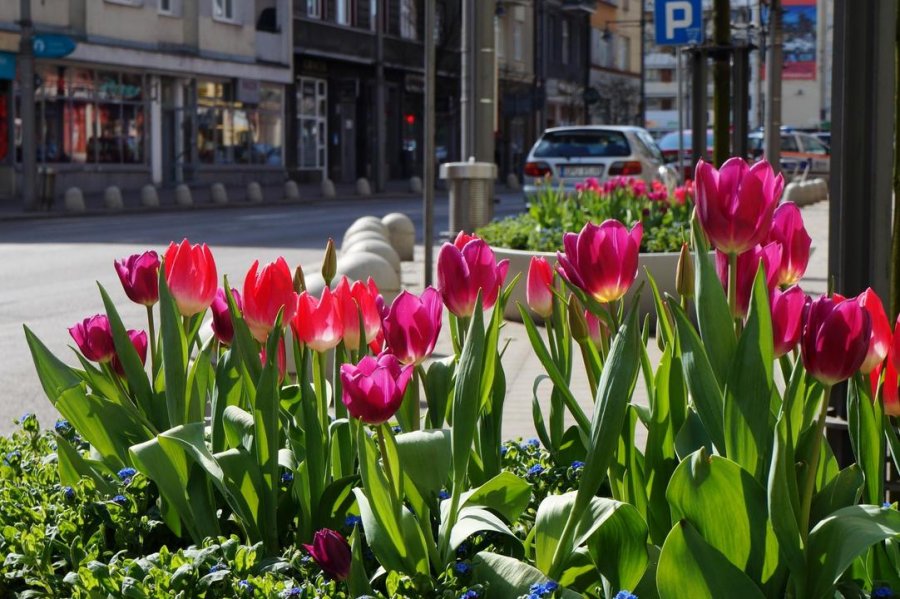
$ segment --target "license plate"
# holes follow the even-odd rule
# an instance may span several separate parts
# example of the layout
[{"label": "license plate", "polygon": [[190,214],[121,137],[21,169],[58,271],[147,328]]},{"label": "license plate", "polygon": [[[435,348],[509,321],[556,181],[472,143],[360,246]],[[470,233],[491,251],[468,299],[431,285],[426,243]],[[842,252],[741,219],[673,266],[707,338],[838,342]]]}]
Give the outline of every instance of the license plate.
[{"label": "license plate", "polygon": [[562,176],[571,178],[578,177],[600,177],[603,172],[603,166],[562,166]]}]

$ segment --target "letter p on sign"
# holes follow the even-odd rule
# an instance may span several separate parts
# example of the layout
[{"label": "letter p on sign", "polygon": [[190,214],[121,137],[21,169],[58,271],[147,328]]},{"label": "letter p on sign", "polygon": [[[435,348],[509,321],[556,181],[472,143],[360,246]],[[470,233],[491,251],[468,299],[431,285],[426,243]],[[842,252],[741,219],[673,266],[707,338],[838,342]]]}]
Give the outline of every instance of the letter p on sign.
[{"label": "letter p on sign", "polygon": [[688,1],[670,1],[665,6],[666,37],[670,39],[675,38],[676,30],[685,28],[690,26],[693,20],[693,9],[692,4]]}]

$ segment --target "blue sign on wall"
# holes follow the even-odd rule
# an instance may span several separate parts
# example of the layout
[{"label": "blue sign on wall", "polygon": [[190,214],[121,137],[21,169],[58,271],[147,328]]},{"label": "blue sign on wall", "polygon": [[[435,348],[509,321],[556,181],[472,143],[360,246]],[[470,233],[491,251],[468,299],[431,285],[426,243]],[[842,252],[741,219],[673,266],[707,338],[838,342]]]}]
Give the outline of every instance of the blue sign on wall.
[{"label": "blue sign on wall", "polygon": [[698,44],[702,43],[704,34],[702,4],[702,0],[655,0],[655,19],[656,45],[679,45]]},{"label": "blue sign on wall", "polygon": [[70,37],[64,35],[54,34],[36,34],[33,40],[33,48],[35,57],[40,58],[61,58],[69,55],[76,49],[76,42]]},{"label": "blue sign on wall", "polygon": [[0,52],[0,80],[14,80],[16,73],[16,55],[8,52]]}]

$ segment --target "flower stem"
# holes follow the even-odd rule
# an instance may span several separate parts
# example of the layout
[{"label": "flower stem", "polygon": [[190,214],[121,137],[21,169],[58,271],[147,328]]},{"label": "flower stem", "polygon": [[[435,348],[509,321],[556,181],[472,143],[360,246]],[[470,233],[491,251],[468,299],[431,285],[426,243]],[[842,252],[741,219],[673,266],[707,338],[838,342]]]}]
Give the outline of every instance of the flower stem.
[{"label": "flower stem", "polygon": [[729,305],[733,319],[738,320],[737,293],[737,253],[732,252],[728,254],[728,262],[729,266],[728,271],[728,290],[727,288]]},{"label": "flower stem", "polygon": [[815,440],[811,450],[808,468],[801,498],[802,506],[800,529],[801,535],[805,543],[810,528],[809,523],[812,499],[815,491],[815,482],[820,458],[826,420],[832,386],[824,384],[824,389],[821,407],[816,424]]},{"label": "flower stem", "polygon": [[320,352],[313,352],[313,367],[314,387],[316,392],[318,412],[322,432],[328,432],[329,417],[328,419],[328,407],[325,360],[325,356]]},{"label": "flower stem", "polygon": [[157,356],[156,354],[158,346],[155,331],[155,324],[152,305],[147,305],[146,307],[148,322],[148,331],[151,366],[151,371],[152,375],[151,380],[155,380],[157,371],[156,367],[157,361]]},{"label": "flower stem", "polygon": [[396,487],[394,481],[394,479],[389,456],[384,439],[384,435],[391,433],[385,428],[389,426],[387,423],[383,423],[374,429],[375,435],[377,439],[386,476],[389,485],[390,491],[395,500],[395,504],[398,504],[400,498],[396,497],[395,492]]}]

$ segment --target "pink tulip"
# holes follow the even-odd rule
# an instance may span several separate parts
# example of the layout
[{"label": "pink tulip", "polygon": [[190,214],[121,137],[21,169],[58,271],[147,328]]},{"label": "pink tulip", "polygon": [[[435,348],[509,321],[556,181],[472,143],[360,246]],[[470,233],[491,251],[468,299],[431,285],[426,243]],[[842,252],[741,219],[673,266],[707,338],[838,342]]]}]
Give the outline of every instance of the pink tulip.
[{"label": "pink tulip", "polygon": [[131,301],[147,306],[151,306],[157,303],[159,297],[158,282],[158,272],[160,264],[159,257],[155,251],[148,251],[141,254],[136,254],[114,262],[114,266],[126,294]]},{"label": "pink tulip", "polygon": [[854,299],[838,301],[826,296],[822,296],[810,303],[801,335],[801,354],[804,366],[809,374],[824,384],[830,386],[847,379],[857,372],[865,359],[870,342],[871,330],[871,319],[867,311]]},{"label": "pink tulip", "polygon": [[776,358],[785,355],[794,349],[799,341],[802,329],[804,313],[810,299],[799,286],[795,285],[784,291],[774,289],[771,305],[774,352]]},{"label": "pink tulip", "polygon": [[343,338],[343,325],[340,308],[336,297],[329,288],[325,287],[319,301],[306,291],[300,294],[296,313],[291,323],[296,338],[318,352],[324,352],[337,346]]},{"label": "pink tulip", "polygon": [[[148,339],[146,332],[134,330],[128,330],[127,333],[132,344],[137,352],[142,364],[146,362]],[[112,370],[121,376],[125,376],[124,368],[117,354],[115,354],[111,361]]]},{"label": "pink tulip", "polygon": [[82,354],[89,360],[100,363],[110,362],[116,354],[110,324],[106,315],[97,314],[82,321],[69,328],[69,332]]},{"label": "pink tulip", "polygon": [[[752,286],[761,260],[766,274],[766,282],[770,296],[777,283],[777,277],[779,265],[781,261],[781,246],[773,241],[765,246],[757,246],[739,255],[737,259],[737,316],[746,316],[752,292]],[[716,251],[716,270],[724,289],[728,289],[728,256],[720,251]]]},{"label": "pink tulip", "polygon": [[448,309],[458,317],[468,317],[473,314],[479,290],[482,294],[482,306],[485,310],[491,308],[496,301],[509,267],[508,259],[497,263],[493,252],[486,242],[480,239],[461,232],[453,244],[445,243],[438,256],[437,266],[438,288]]},{"label": "pink tulip", "polygon": [[714,247],[726,254],[740,254],[765,241],[770,230],[773,214],[784,185],[782,174],[775,176],[771,166],[767,161],[756,162],[751,168],[741,157],[728,159],[719,171],[701,159],[695,168],[695,197],[697,214],[702,227]]},{"label": "pink tulip", "polygon": [[[234,331],[226,295],[224,289],[218,288],[216,294],[215,299],[211,305],[212,319],[212,330],[217,339],[224,345],[230,345],[233,339]],[[241,294],[233,287],[231,291],[237,307],[240,310],[242,306]]]},{"label": "pink tulip", "polygon": [[587,325],[589,336],[596,347],[602,347],[609,339],[609,329],[607,323],[588,310],[584,310],[584,314]]},{"label": "pink tulip", "polygon": [[283,257],[278,257],[276,261],[265,265],[261,271],[257,272],[259,264],[258,260],[252,264],[244,280],[243,293],[243,315],[251,333],[257,341],[263,344],[274,326],[279,310],[284,310],[282,322],[286,324],[294,317],[297,305],[297,295],[294,290],[292,273]]},{"label": "pink tulip", "polygon": [[380,295],[374,280],[370,277],[367,283],[356,281],[351,285],[346,276],[342,276],[335,290],[334,294],[340,307],[343,326],[343,340],[345,347],[349,350],[357,350],[360,344],[360,316],[361,314],[365,331],[366,345],[377,338],[382,326],[381,316],[377,303],[377,299]]},{"label": "pink tulip", "polygon": [[384,337],[390,351],[404,364],[419,364],[430,355],[433,351],[441,330],[443,306],[438,291],[432,287],[427,287],[419,298],[405,290],[394,300],[384,320]]},{"label": "pink tulip", "polygon": [[349,576],[352,558],[349,544],[339,532],[329,529],[321,529],[315,533],[313,543],[303,545],[315,562],[325,573],[335,580],[342,581]]},{"label": "pink tulip", "polygon": [[402,366],[396,356],[385,353],[376,358],[371,356],[365,356],[357,365],[345,364],[341,365],[341,379],[343,391],[342,401],[351,415],[368,424],[377,425],[385,422],[393,416],[401,405],[406,388],[413,373],[413,366]]},{"label": "pink tulip", "polygon": [[810,253],[811,239],[805,228],[800,210],[792,201],[782,204],[775,210],[771,227],[768,237],[768,241],[781,243],[782,251],[781,262],[777,277],[778,285],[791,285],[799,281],[805,273],[808,264]]},{"label": "pink tulip", "polygon": [[860,368],[861,372],[868,374],[882,362],[888,354],[892,339],[890,324],[879,296],[871,288],[867,288],[864,292],[857,297],[857,302],[868,312],[872,326],[869,345],[865,360]]},{"label": "pink tulip", "polygon": [[214,299],[217,287],[217,275],[216,266],[212,255],[206,244],[191,246],[186,238],[179,244],[171,243],[164,257],[166,283],[174,299],[180,313],[184,316],[192,316],[201,312],[208,308]]},{"label": "pink tulip", "polygon": [[526,302],[531,310],[543,318],[549,318],[553,311],[553,270],[546,258],[533,256],[531,259],[527,275]]},{"label": "pink tulip", "polygon": [[559,265],[558,270],[562,276],[599,302],[606,303],[620,299],[628,290],[636,278],[638,266],[638,258],[643,231],[642,223],[638,222],[629,232],[623,224],[610,218],[598,226],[588,222],[578,234],[566,233],[563,238],[565,253],[557,253]]}]

